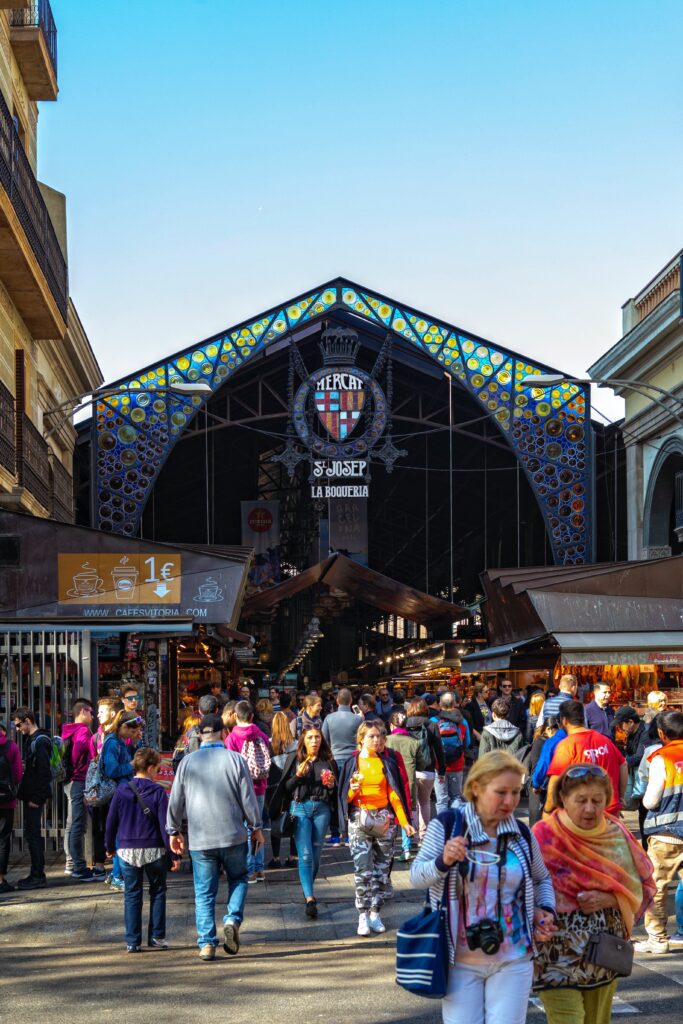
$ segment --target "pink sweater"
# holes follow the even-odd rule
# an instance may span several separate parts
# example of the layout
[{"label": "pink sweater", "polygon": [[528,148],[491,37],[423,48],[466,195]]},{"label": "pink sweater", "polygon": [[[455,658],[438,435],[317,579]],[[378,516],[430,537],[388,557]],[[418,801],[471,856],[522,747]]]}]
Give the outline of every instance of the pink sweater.
[{"label": "pink sweater", "polygon": [[[225,744],[226,748],[240,754],[246,741],[260,739],[270,748],[268,737],[255,725],[251,723],[252,724],[236,725],[225,740]],[[252,780],[256,796],[265,794],[267,787],[268,780],[265,778],[257,781]]]}]

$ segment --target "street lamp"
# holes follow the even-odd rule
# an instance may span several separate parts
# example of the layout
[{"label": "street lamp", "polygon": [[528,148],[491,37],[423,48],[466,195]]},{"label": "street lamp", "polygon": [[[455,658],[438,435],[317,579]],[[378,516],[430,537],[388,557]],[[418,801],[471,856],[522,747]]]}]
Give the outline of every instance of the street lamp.
[{"label": "street lamp", "polygon": [[[525,387],[534,387],[542,389],[559,386],[563,384],[596,385],[617,388],[623,388],[634,391],[660,407],[669,415],[674,417],[679,424],[683,426],[683,418],[680,413],[665,404],[660,395],[673,400],[683,411],[683,400],[662,387],[643,381],[628,379],[604,378],[586,378],[570,377],[560,374],[530,374],[521,379],[520,384]],[[657,393],[652,395],[641,389],[647,389]]]},{"label": "street lamp", "polygon": [[[165,386],[160,386],[146,389],[127,387],[105,387],[100,389],[87,391],[71,397],[53,408],[44,411],[43,417],[51,416],[57,413],[65,413],[57,424],[43,435],[46,441],[56,431],[60,429],[66,420],[92,403],[100,399],[131,393],[139,393],[145,389],[148,393],[161,394],[166,393],[181,396],[206,396],[212,393],[212,387],[206,381],[180,382]],[[88,401],[82,401],[88,395]]]}]

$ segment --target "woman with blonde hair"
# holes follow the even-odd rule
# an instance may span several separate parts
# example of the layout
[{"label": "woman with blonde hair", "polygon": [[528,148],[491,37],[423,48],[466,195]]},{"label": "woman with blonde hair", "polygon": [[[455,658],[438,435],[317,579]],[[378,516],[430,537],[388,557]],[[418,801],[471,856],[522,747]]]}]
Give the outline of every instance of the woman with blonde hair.
[{"label": "woman with blonde hair", "polygon": [[[283,770],[289,754],[296,750],[297,744],[291,735],[288,716],[279,710],[273,714],[271,730],[271,747],[272,753],[271,762],[266,793],[265,806],[269,809],[282,776]],[[283,867],[280,856],[282,837],[274,832],[271,824],[271,836],[272,858],[266,866],[267,871]],[[290,848],[290,854],[283,865],[288,868],[297,866],[297,857],[296,842],[293,835],[289,838]]]},{"label": "woman with blonde hair", "polygon": [[441,1004],[444,1024],[525,1024],[533,971],[532,957],[537,953],[537,943],[548,941],[554,933],[555,900],[553,887],[538,844],[529,829],[515,818],[525,771],[519,761],[505,750],[490,751],[473,765],[464,786],[464,802],[455,810],[445,811],[432,820],[410,872],[411,885],[419,889],[428,888],[432,908],[447,900],[449,972],[447,993]]},{"label": "woman with blonde hair", "polygon": [[262,698],[257,701],[255,705],[255,712],[254,723],[266,736],[270,737],[271,733],[272,722],[274,714],[273,707],[271,700],[267,698]]},{"label": "woman with blonde hair", "polygon": [[532,743],[536,735],[537,724],[544,701],[544,694],[540,691],[536,691],[530,696],[525,736],[525,741],[528,745]]},{"label": "woman with blonde hair", "polygon": [[355,905],[359,913],[358,934],[366,937],[386,930],[379,915],[389,889],[394,841],[398,823],[411,837],[416,832],[410,821],[410,808],[405,799],[403,782],[396,760],[382,752],[386,733],[383,723],[363,722],[357,730],[358,750],[344,763],[339,784],[339,809],[340,831],[345,834],[347,819],[350,848],[354,863]]}]

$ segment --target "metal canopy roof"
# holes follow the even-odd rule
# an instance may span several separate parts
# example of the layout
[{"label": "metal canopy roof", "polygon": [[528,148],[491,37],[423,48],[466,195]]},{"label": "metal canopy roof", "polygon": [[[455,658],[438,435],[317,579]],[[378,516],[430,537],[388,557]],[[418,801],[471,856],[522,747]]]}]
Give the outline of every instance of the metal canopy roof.
[{"label": "metal canopy roof", "polygon": [[335,554],[292,578],[248,599],[243,608],[244,617],[275,607],[282,601],[310,587],[321,583],[344,592],[358,600],[376,607],[390,614],[395,614],[419,623],[442,620],[451,621],[463,621],[469,618],[468,609],[422,592],[360,565],[343,555]]}]

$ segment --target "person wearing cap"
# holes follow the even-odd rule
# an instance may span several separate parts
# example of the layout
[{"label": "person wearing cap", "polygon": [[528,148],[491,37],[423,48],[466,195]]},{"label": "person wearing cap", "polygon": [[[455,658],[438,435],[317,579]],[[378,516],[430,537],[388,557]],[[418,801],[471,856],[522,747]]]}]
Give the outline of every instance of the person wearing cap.
[{"label": "person wearing cap", "polygon": [[202,718],[198,727],[201,743],[199,750],[186,756],[180,764],[171,789],[166,825],[172,852],[179,855],[183,852],[182,824],[187,819],[188,845],[193,866],[196,922],[200,959],[207,961],[214,960],[217,941],[215,909],[220,869],[224,868],[228,882],[228,900],[223,923],[224,951],[235,956],[240,946],[239,931],[243,918],[248,885],[247,858],[247,825],[252,829],[251,838],[253,853],[263,848],[261,814],[246,760],[223,745],[223,723],[220,715],[210,714]]},{"label": "person wearing cap", "polygon": [[626,737],[625,757],[630,772],[635,773],[641,761],[647,734],[647,727],[640,717],[637,711],[632,706],[625,706],[618,709],[614,718],[613,733],[618,727]]}]

